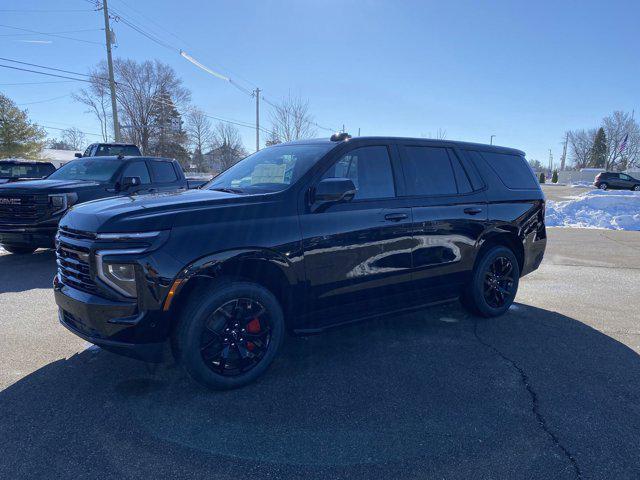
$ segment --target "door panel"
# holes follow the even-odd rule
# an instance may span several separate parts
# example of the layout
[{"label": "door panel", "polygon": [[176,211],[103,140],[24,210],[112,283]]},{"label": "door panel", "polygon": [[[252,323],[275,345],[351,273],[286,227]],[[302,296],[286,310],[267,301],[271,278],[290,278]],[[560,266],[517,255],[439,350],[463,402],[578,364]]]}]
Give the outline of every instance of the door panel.
[{"label": "door panel", "polygon": [[[364,202],[336,205],[321,213],[309,213],[301,216],[305,267],[310,297],[314,309],[324,310],[338,307],[344,315],[357,308],[356,303],[380,296],[391,294],[411,279],[411,209],[397,205],[400,201],[392,199],[382,201]],[[326,319],[327,323],[332,323],[330,319]]]},{"label": "door panel", "polygon": [[413,237],[413,276],[417,288],[431,288],[443,285],[458,285],[467,281],[475,260],[476,246],[485,228],[488,217],[488,211],[483,192],[463,197],[463,203],[455,203],[461,201],[460,197],[444,198],[437,200],[427,198],[413,199],[412,208],[414,222]]}]

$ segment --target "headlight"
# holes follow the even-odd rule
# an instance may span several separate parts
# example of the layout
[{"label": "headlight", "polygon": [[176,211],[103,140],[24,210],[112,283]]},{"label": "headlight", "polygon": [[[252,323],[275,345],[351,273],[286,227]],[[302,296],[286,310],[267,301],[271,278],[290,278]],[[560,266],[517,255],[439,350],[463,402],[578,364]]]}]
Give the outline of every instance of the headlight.
[{"label": "headlight", "polygon": [[129,250],[104,250],[96,253],[96,258],[98,277],[120,294],[133,298],[137,297],[136,276],[136,264],[128,263],[111,262],[103,259],[104,255],[113,255],[134,254],[141,253],[145,249],[131,249]]},{"label": "headlight", "polygon": [[130,241],[141,240],[146,240],[153,239],[159,236],[162,233],[159,231],[151,231],[147,232],[138,232],[116,233],[100,233],[96,235],[96,239],[101,240]]},{"label": "headlight", "polygon": [[62,212],[66,210],[76,203],[78,198],[76,193],[68,193],[66,194],[55,194],[49,195],[49,202],[54,211],[53,214]]}]

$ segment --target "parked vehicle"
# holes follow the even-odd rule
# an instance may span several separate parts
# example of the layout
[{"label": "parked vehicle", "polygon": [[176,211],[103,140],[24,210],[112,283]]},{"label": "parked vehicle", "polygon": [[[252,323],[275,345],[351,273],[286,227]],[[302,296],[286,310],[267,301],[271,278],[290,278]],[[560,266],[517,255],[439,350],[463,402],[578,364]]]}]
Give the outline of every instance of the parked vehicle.
[{"label": "parked vehicle", "polygon": [[96,199],[117,196],[129,198],[133,195],[162,192],[173,192],[187,189],[187,181],[179,164],[175,160],[149,157],[91,157],[74,160],[64,165],[44,180],[29,181],[0,185],[0,245],[10,253],[25,254],[32,253],[37,247],[52,248],[58,223],[67,210],[74,205]]},{"label": "parked vehicle", "polygon": [[210,387],[223,389],[243,386],[263,373],[276,355],[286,332],[314,333],[340,324],[460,298],[471,311],[489,317],[503,314],[514,301],[520,277],[538,268],[545,250],[544,196],[521,151],[502,147],[448,141],[336,135],[332,139],[291,142],[263,149],[220,174],[206,188],[169,195],[114,198],[77,206],[62,219],[58,235],[57,257],[59,268],[53,285],[61,323],[78,336],[112,351],[151,361],[162,361],[164,348],[169,343],[176,359],[195,380]]},{"label": "parked vehicle", "polygon": [[55,166],[51,162],[11,159],[6,160],[0,160],[0,185],[13,182],[45,178],[56,170]]},{"label": "parked vehicle", "polygon": [[623,173],[611,172],[603,172],[596,175],[594,182],[594,186],[602,190],[615,189],[620,189],[640,191],[640,180]]},{"label": "parked vehicle", "polygon": [[84,153],[77,153],[74,155],[78,158],[101,156],[142,156],[140,149],[135,144],[117,143],[95,143],[88,146]]}]

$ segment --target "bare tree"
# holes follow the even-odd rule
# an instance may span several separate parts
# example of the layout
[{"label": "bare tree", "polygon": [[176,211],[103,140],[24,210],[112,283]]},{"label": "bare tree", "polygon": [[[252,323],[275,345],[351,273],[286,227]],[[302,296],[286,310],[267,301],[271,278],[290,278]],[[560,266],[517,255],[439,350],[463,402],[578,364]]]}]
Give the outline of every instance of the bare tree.
[{"label": "bare tree", "polygon": [[[182,82],[171,67],[158,61],[137,62],[129,59],[115,59],[114,64],[114,74],[117,85],[116,94],[123,138],[127,141],[138,144],[143,152],[147,152],[159,130],[159,126],[155,124],[159,105],[165,104],[168,96],[172,102],[170,108],[182,109],[190,99],[190,92],[182,86]],[[90,87],[79,91],[73,98],[89,106],[99,119],[103,128],[103,137],[107,137],[110,116],[106,113],[110,108],[108,91],[106,62],[102,61],[92,73]]]},{"label": "bare tree", "polygon": [[217,160],[223,170],[225,170],[233,165],[246,156],[246,151],[243,145],[239,131],[234,125],[227,123],[219,122],[216,126],[213,135],[213,142],[212,147],[215,160]]},{"label": "bare tree", "polygon": [[[630,114],[620,111],[615,111],[611,115],[604,118],[602,124],[607,140],[606,169],[622,171],[636,165],[640,164],[640,128],[637,123]],[[624,141],[625,144],[624,148],[622,148]]]},{"label": "bare tree", "polygon": [[102,140],[106,142],[109,138],[109,131],[111,120],[110,107],[110,96],[108,84],[104,80],[106,72],[106,65],[101,64],[90,72],[90,78],[91,82],[88,88],[81,89],[77,92],[72,93],[72,98],[77,101],[89,107],[88,113],[93,113],[98,120],[100,125]]},{"label": "bare tree", "polygon": [[193,160],[200,170],[203,166],[204,160],[204,151],[207,146],[211,144],[213,137],[211,121],[203,111],[197,108],[191,108],[186,117],[186,128],[190,143],[193,150]]},{"label": "bare tree", "polygon": [[309,112],[309,102],[298,97],[293,97],[290,95],[280,103],[272,108],[271,115],[272,131],[274,136],[281,142],[310,138],[316,135],[316,130],[314,126],[313,118]]},{"label": "bare tree", "polygon": [[597,129],[586,130],[582,129],[578,130],[570,131],[568,137],[569,144],[571,151],[571,157],[574,169],[586,168],[589,164],[591,154]]},{"label": "bare tree", "polygon": [[438,128],[437,133],[436,131],[436,136],[433,136],[431,132],[426,133],[428,134],[423,133],[420,135],[424,138],[436,139],[441,140],[445,140],[447,137],[447,131],[441,128]]},{"label": "bare tree", "polygon": [[84,133],[75,127],[71,127],[66,129],[62,131],[62,140],[73,150],[82,150],[86,141],[86,138]]}]

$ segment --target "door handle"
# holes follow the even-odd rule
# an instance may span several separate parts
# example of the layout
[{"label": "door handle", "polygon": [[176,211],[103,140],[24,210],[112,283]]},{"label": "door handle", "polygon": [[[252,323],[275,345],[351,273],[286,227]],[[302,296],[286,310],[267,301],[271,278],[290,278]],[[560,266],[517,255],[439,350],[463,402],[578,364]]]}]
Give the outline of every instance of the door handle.
[{"label": "door handle", "polygon": [[482,212],[482,210],[481,208],[469,207],[471,208],[466,208],[464,209],[464,213],[470,215],[476,215]]},{"label": "door handle", "polygon": [[385,215],[384,220],[397,222],[408,218],[408,215],[404,213],[390,213]]}]

